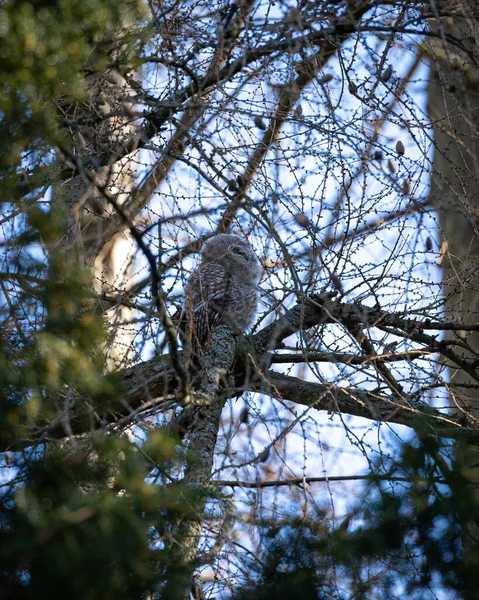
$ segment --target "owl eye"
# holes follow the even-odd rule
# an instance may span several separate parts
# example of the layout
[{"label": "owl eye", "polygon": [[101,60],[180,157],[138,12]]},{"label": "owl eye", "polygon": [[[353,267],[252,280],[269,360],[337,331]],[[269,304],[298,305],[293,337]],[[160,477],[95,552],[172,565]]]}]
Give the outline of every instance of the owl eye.
[{"label": "owl eye", "polygon": [[245,255],[245,254],[244,250],[238,247],[233,247],[232,250],[233,253],[241,255]]}]

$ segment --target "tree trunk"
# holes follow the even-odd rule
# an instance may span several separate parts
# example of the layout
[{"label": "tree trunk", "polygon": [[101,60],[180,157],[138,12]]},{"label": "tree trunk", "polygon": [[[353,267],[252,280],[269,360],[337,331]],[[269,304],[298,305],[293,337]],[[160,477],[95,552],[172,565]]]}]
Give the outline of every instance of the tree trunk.
[{"label": "tree trunk", "polygon": [[[431,200],[439,215],[441,259],[446,318],[471,325],[479,322],[479,66],[479,22],[476,1],[464,2],[462,17],[447,18],[433,24],[433,29],[441,33],[441,38],[428,45],[431,71],[428,87],[428,113],[434,129],[434,159],[431,180]],[[472,382],[466,371],[449,366],[450,378],[450,398],[452,409],[479,419],[479,397],[476,388],[466,386]],[[466,573],[475,572],[479,563],[477,527],[465,522],[464,541]],[[479,459],[477,448],[471,446],[457,449],[462,463],[469,466],[472,481],[479,481],[478,463]],[[469,345],[469,349],[464,351],[465,359],[479,360],[479,332],[458,332]],[[465,599],[477,598],[477,587],[475,581],[465,581]],[[464,52],[446,41],[446,35],[461,41]]]},{"label": "tree trunk", "polygon": [[[447,319],[473,324],[479,321],[479,210],[479,87],[478,50],[479,22],[472,16],[472,1],[469,18],[444,19],[439,25],[434,24],[434,28],[464,41],[467,52],[459,52],[457,48],[438,39],[427,45],[431,69],[428,89],[428,113],[434,129],[434,157],[431,181],[431,200],[438,213],[440,228],[441,265],[443,270],[445,309]],[[479,399],[475,390],[471,392],[460,386],[469,382],[468,376],[464,371],[450,368],[451,400],[458,410],[472,411],[475,417],[479,417]],[[463,332],[463,337],[470,345],[469,357],[479,358],[479,333]]]},{"label": "tree trunk", "polygon": [[132,278],[136,245],[126,230],[105,239],[105,234],[111,221],[117,217],[116,212],[98,189],[99,183],[121,207],[130,199],[135,184],[136,164],[136,151],[131,152],[119,160],[125,153],[125,146],[130,147],[137,130],[134,113],[134,101],[135,93],[130,83],[135,77],[135,69],[125,66],[125,45],[122,38],[131,19],[127,13],[123,33],[112,33],[111,39],[103,41],[107,48],[111,63],[115,62],[124,65],[120,68],[109,67],[103,72],[95,73],[86,77],[86,98],[82,103],[64,99],[57,100],[58,117],[68,125],[63,128],[65,147],[72,143],[76,165],[82,172],[68,179],[68,174],[54,187],[54,198],[68,206],[68,233],[66,237],[66,251],[70,259],[92,269],[94,287],[102,301],[102,308],[105,312],[109,333],[107,348],[107,367],[109,371],[131,364],[133,357],[131,343],[133,333],[123,324],[132,314],[131,309],[121,305],[121,299]]}]

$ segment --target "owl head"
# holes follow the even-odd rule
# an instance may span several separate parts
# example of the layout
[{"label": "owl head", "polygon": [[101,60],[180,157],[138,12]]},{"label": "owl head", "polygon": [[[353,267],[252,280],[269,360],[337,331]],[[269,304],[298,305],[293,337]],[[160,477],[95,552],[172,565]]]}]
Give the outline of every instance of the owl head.
[{"label": "owl head", "polygon": [[203,246],[201,252],[201,259],[202,263],[206,263],[219,262],[227,271],[236,275],[244,281],[256,285],[259,281],[261,276],[262,268],[251,246],[248,241],[240,236],[233,234],[218,234],[207,241]]}]

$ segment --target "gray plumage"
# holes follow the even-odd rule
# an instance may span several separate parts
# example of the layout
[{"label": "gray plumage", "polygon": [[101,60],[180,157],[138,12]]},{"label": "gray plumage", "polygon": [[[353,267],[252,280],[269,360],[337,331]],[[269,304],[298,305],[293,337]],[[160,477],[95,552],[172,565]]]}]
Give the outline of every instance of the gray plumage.
[{"label": "gray plumage", "polygon": [[202,247],[200,263],[190,276],[185,289],[185,298],[181,323],[181,328],[186,339],[191,345],[194,353],[200,353],[205,343],[210,339],[212,330],[220,324],[228,324],[234,327],[238,332],[243,333],[251,323],[257,307],[257,287],[261,276],[262,268],[250,244],[242,237],[232,234],[219,234],[209,239]]}]

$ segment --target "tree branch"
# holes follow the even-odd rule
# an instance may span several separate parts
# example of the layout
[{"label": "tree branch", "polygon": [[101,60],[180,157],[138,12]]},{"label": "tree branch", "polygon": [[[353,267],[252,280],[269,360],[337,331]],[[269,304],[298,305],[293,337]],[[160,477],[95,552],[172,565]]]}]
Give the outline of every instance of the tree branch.
[{"label": "tree branch", "polygon": [[433,435],[450,438],[460,438],[479,445],[479,431],[477,427],[463,425],[457,417],[443,414],[423,402],[407,403],[400,398],[386,397],[373,392],[351,388],[341,388],[333,385],[310,382],[272,371],[267,371],[261,380],[251,384],[249,389],[263,393],[272,397],[290,401],[319,410],[326,410],[330,413],[339,413],[361,417],[379,422],[395,423],[414,428],[421,424]]},{"label": "tree branch", "polygon": [[[417,419],[425,419],[432,434],[455,438],[462,437],[475,443],[479,441],[479,430],[464,413],[447,415],[433,409],[428,404],[420,402],[409,403],[408,398],[402,399],[356,388],[340,388],[331,384],[319,384],[268,371],[259,378],[254,379],[250,364],[245,360],[242,345],[220,328],[216,342],[218,352],[222,343],[224,363],[207,363],[205,389],[215,393],[220,380],[229,373],[235,354],[237,359],[235,370],[236,386],[221,390],[223,399],[236,395],[242,390],[247,389],[323,410],[359,416],[364,418],[414,427]],[[439,353],[454,361],[461,369],[461,362],[478,377],[476,366],[450,350],[455,345],[460,345],[462,341],[437,340],[437,336],[424,334],[423,330],[479,331],[479,327],[450,322],[442,323],[428,319],[421,321],[353,303],[344,303],[320,295],[307,298],[253,336],[253,352],[260,369],[263,358],[269,363],[271,350],[280,347],[283,340],[292,334],[323,324],[359,323],[362,328],[381,327],[394,327],[394,333],[424,345],[422,351]],[[115,404],[110,406],[109,413],[94,417],[99,431],[108,431],[116,424],[137,421],[143,412],[157,410],[166,404],[169,408],[178,385],[169,355],[164,355],[117,372],[123,390]],[[4,437],[0,442],[0,451],[13,450],[67,438],[62,423],[62,415],[58,415],[56,419],[33,428],[25,426],[23,433],[16,440]],[[70,419],[73,435],[84,435],[92,431],[90,424],[87,429],[84,420]],[[377,359],[373,357],[360,357],[362,362]],[[404,359],[408,361],[408,352],[400,352]],[[335,353],[330,353],[333,361]]]}]

